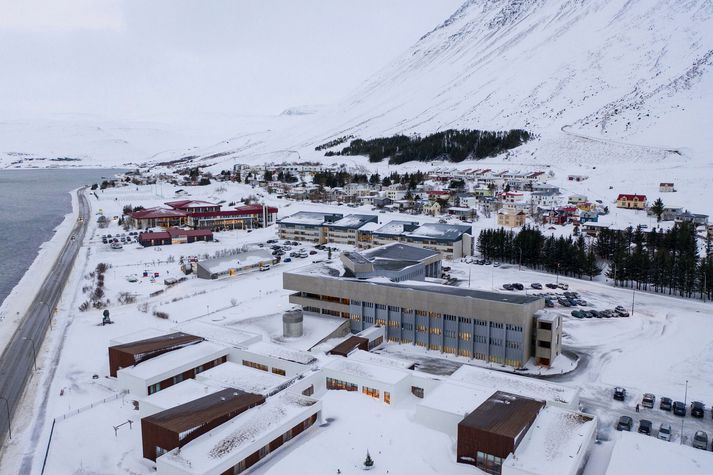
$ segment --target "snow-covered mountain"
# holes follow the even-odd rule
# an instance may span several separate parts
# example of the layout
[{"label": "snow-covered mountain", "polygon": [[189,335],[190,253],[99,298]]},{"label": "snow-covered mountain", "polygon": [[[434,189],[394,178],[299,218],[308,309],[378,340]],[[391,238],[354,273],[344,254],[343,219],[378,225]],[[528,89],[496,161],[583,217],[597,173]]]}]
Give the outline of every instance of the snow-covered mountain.
[{"label": "snow-covered mountain", "polygon": [[264,136],[262,144],[253,142],[249,151],[235,154],[244,157],[274,149],[301,149],[307,156],[315,145],[346,134],[369,137],[401,133],[426,133],[449,128],[527,128],[545,137],[562,136],[561,129],[601,139],[690,151],[698,156],[712,144],[710,111],[713,104],[713,2],[709,0],[467,0],[459,9],[339,104],[305,118],[302,124],[285,129],[275,126],[277,133]]}]

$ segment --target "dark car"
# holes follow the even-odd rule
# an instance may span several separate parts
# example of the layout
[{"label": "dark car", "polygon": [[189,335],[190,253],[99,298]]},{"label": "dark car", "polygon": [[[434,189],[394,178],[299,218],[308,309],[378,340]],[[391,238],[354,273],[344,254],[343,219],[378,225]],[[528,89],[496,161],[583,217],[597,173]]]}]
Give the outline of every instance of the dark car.
[{"label": "dark car", "polygon": [[550,299],[545,299],[545,306],[548,308],[553,308],[555,306],[553,301]]},{"label": "dark car", "polygon": [[686,415],[686,407],[684,403],[680,401],[675,401],[672,406],[673,414],[679,416],[685,417]]},{"label": "dark car", "polygon": [[514,290],[514,288],[512,284],[503,284],[503,289],[508,290]]},{"label": "dark car", "polygon": [[660,403],[659,408],[662,410],[667,411],[671,411],[672,409],[672,399],[667,397],[663,397],[660,399]]},{"label": "dark car", "polygon": [[697,431],[694,436],[693,440],[692,445],[695,448],[704,450],[708,450],[708,437],[706,432],[702,431]]},{"label": "dark car", "polygon": [[620,387],[615,387],[614,390],[613,395],[613,399],[621,401],[624,401],[626,397],[626,391],[624,388]]},{"label": "dark car", "polygon": [[641,405],[646,408],[653,408],[655,403],[655,395],[654,395],[650,393],[645,393],[643,396]]},{"label": "dark car", "polygon": [[539,290],[543,289],[542,288],[542,284],[538,283],[531,283],[531,288]]},{"label": "dark car", "polygon": [[633,420],[631,417],[627,416],[621,416],[619,419],[618,424],[617,422],[616,430],[621,431],[631,431],[631,430],[633,426]]},{"label": "dark car", "polygon": [[601,318],[600,313],[599,311],[595,310],[589,310],[588,312],[591,317],[597,318]]},{"label": "dark car", "polygon": [[309,254],[312,255],[316,255],[317,253],[317,251],[313,250],[309,251]]},{"label": "dark car", "polygon": [[524,290],[524,285],[520,283],[513,283],[512,286],[515,290]]},{"label": "dark car", "polygon": [[640,420],[639,425],[638,432],[643,434],[650,435],[651,435],[652,429],[652,422],[649,420],[644,419]]},{"label": "dark car", "polygon": [[702,402],[695,401],[691,403],[691,416],[693,417],[700,418],[704,418],[705,406]]},{"label": "dark car", "polygon": [[546,287],[552,289],[557,289],[558,287],[558,285],[553,283],[548,283],[547,282]]}]

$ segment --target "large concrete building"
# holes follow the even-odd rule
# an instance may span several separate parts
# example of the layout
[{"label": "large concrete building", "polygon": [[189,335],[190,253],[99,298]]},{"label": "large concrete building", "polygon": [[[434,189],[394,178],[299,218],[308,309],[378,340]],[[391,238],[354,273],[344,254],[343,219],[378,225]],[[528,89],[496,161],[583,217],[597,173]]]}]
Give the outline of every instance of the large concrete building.
[{"label": "large concrete building", "polygon": [[[434,266],[430,256],[411,258],[413,247],[402,245],[402,249],[391,249],[388,266],[375,266],[376,258],[370,254],[346,253],[342,258],[344,268],[334,265],[320,264],[283,274],[283,288],[296,292],[289,296],[290,303],[301,305],[305,312],[337,316],[350,319],[352,333],[356,333],[375,325],[385,327],[387,339],[391,342],[412,344],[433,350],[521,368],[533,356],[538,365],[549,366],[559,353],[561,346],[561,317],[544,311],[544,301],[541,297],[498,293],[443,285],[424,281],[428,272],[433,272]],[[360,270],[366,270],[362,278],[358,278]],[[404,274],[410,277],[406,280],[400,280]]]}]

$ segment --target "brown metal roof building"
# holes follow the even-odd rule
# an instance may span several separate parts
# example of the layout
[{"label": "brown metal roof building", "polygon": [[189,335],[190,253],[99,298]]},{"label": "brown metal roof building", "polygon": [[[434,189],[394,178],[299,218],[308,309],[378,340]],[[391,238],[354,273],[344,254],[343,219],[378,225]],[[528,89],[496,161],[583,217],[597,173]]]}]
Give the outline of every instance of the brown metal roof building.
[{"label": "brown metal roof building", "polygon": [[348,354],[357,349],[360,349],[365,351],[369,351],[369,341],[367,338],[356,336],[351,336],[345,340],[340,343],[328,352],[330,354],[340,356],[347,357]]},{"label": "brown metal roof building", "polygon": [[143,457],[155,461],[160,455],[175,448],[183,446],[192,440],[222,424],[253,407],[262,404],[265,400],[264,396],[229,388],[144,418],[141,421]]},{"label": "brown metal roof building", "polygon": [[141,362],[173,350],[204,341],[204,338],[179,332],[161,336],[113,346],[108,348],[109,357],[110,375],[116,377],[119,369],[136,365]]},{"label": "brown metal roof building", "polygon": [[457,449],[457,462],[474,465],[487,473],[500,474],[502,464],[509,454],[514,452],[541,410],[546,402],[498,391],[462,420],[458,426]]}]

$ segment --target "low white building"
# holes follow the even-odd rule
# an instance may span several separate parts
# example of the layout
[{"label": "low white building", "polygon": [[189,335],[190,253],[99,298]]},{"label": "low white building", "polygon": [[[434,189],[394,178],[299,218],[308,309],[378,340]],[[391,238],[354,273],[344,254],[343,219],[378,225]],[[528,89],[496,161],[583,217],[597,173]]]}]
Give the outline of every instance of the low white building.
[{"label": "low white building", "polygon": [[196,274],[199,278],[210,279],[216,279],[235,276],[258,270],[263,266],[276,264],[279,260],[265,249],[255,249],[232,255],[208,259],[198,262]]},{"label": "low white building", "polygon": [[292,377],[296,376],[310,369],[312,364],[316,362],[314,356],[307,352],[272,343],[260,342],[245,348],[234,348],[230,349],[230,361],[264,371],[283,376]]},{"label": "low white building", "polygon": [[321,424],[321,401],[305,396],[288,392],[268,398],[266,402],[250,409],[227,422],[191,441],[183,447],[171,451],[157,458],[156,466],[158,475],[214,475],[243,472],[285,445],[315,424]]},{"label": "low white building", "polygon": [[152,415],[181,405],[222,390],[224,387],[213,384],[206,384],[193,379],[189,379],[139,400],[139,404],[140,418],[144,418]]},{"label": "low white building", "polygon": [[252,368],[235,362],[229,361],[196,375],[196,380],[204,384],[218,385],[227,388],[232,388],[255,394],[270,395],[275,393],[282,389],[289,383],[289,379],[274,373]]},{"label": "low white building", "polygon": [[527,431],[514,453],[510,454],[502,464],[502,475],[576,475],[580,473],[587,460],[596,437],[597,421],[593,416],[555,406],[547,406],[541,410],[531,427]]},{"label": "low white building", "polygon": [[336,390],[357,391],[363,394],[380,400],[387,404],[393,404],[410,397],[410,375],[408,371],[402,369],[358,361],[348,358],[336,356],[321,369],[326,381],[326,390]]},{"label": "low white building", "polygon": [[205,341],[165,353],[132,366],[120,369],[117,373],[118,389],[127,390],[135,397],[144,397],[179,383],[186,379],[193,378],[197,374],[216,365],[225,363],[230,348],[211,342]]},{"label": "low white building", "polygon": [[450,382],[446,381],[436,385],[424,398],[422,402],[416,404],[415,421],[427,427],[444,433],[455,439],[457,434],[458,425],[466,415],[480,405],[494,393],[496,389]]}]

